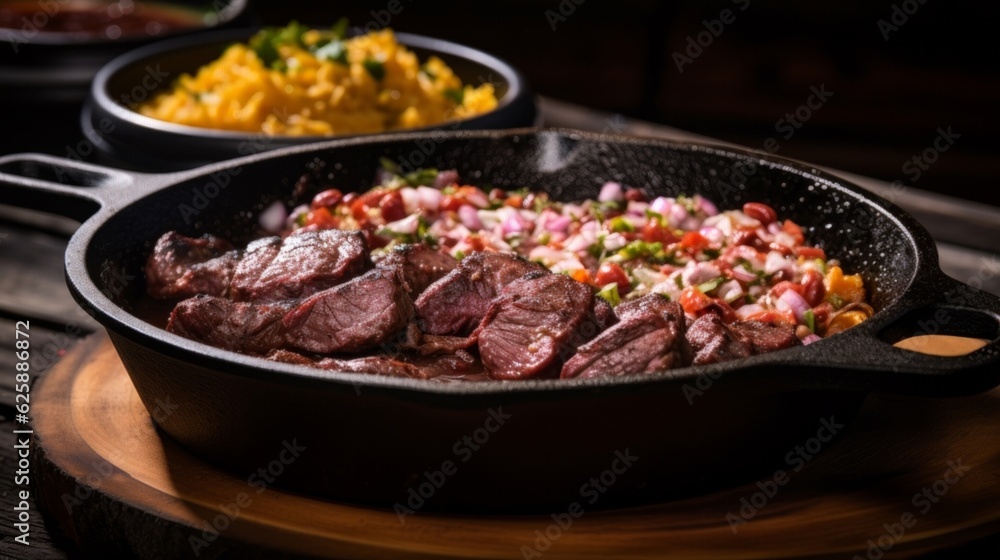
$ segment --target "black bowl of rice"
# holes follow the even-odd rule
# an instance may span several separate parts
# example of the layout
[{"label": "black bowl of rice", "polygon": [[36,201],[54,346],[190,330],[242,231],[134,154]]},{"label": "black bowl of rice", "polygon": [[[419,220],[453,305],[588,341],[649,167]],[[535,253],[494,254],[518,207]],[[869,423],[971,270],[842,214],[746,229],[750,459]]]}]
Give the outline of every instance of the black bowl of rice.
[{"label": "black bowl of rice", "polygon": [[536,124],[537,112],[534,97],[521,74],[504,61],[476,49],[433,38],[383,30],[344,39],[299,27],[291,49],[282,44],[280,53],[265,43],[293,29],[294,23],[286,28],[261,31],[231,30],[163,42],[132,51],[111,61],[96,75],[81,117],[83,132],[105,163],[146,171],[174,171],[278,148],[344,137],[398,131],[514,128]]}]

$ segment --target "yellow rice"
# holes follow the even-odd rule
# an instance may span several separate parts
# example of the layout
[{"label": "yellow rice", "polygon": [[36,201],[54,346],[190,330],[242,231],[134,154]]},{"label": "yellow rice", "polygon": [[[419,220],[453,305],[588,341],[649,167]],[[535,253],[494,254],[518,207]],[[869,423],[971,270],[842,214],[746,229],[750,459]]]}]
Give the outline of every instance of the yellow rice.
[{"label": "yellow rice", "polygon": [[[144,115],[175,123],[206,128],[280,135],[334,135],[368,133],[421,127],[488,112],[498,106],[492,84],[465,85],[442,60],[431,56],[422,67],[416,55],[398,43],[392,30],[383,30],[345,40],[348,64],[318,59],[308,50],[284,43],[277,49],[287,69],[269,69],[246,44],[237,44],[228,48],[219,59],[199,69],[195,75],[182,75],[169,92],[158,95],[137,109]],[[367,59],[382,62],[386,74],[377,81],[362,63]],[[303,34],[303,41],[308,47],[321,39],[316,31]]]}]

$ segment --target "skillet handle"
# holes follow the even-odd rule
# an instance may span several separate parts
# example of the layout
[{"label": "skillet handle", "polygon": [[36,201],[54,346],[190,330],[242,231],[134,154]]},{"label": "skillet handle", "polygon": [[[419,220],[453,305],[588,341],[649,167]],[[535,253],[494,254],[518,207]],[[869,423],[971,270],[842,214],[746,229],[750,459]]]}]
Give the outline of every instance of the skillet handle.
[{"label": "skillet handle", "polygon": [[[955,396],[976,394],[1000,385],[1000,297],[959,282],[939,271],[929,279],[921,282],[920,292],[927,295],[905,301],[882,320],[872,319],[841,333],[810,345],[808,355],[813,356],[804,365],[838,372],[825,378],[822,384],[839,388],[918,396]],[[935,334],[953,335],[989,340],[985,346],[966,355],[947,357],[930,355],[898,348],[891,344],[914,336]]]},{"label": "skillet handle", "polygon": [[0,157],[0,202],[19,207],[43,211],[71,218],[82,222],[102,209],[113,210],[139,197],[135,187],[146,174],[128,172],[73,160],[41,154],[28,153]]}]

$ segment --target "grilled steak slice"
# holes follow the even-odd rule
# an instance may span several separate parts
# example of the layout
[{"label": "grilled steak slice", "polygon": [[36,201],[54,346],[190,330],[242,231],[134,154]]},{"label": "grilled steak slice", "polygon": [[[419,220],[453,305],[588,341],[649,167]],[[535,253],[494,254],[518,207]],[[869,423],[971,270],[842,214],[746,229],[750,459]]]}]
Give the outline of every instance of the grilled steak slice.
[{"label": "grilled steak slice", "polygon": [[616,314],[615,310],[607,301],[600,297],[595,297],[593,311],[594,317],[598,332],[602,332],[618,322],[619,318]]},{"label": "grilled steak slice", "polygon": [[752,345],[746,341],[739,332],[735,332],[725,325],[722,320],[716,314],[706,314],[699,318],[688,328],[686,337],[695,353],[692,363],[696,365],[721,362],[748,357],[754,353]]},{"label": "grilled steak slice", "polygon": [[458,354],[446,356],[428,357],[403,360],[389,355],[379,355],[348,359],[328,357],[316,358],[286,350],[278,350],[268,354],[267,359],[278,362],[309,366],[327,370],[388,376],[427,379],[443,376],[451,378],[473,376],[481,374],[482,368],[478,361],[468,353],[462,352]]},{"label": "grilled steak slice", "polygon": [[299,230],[280,241],[276,238],[268,238],[256,241],[248,246],[246,255],[237,268],[231,291],[232,298],[237,301],[277,301],[287,299],[305,298],[339,284],[368,270],[372,267],[367,244],[361,231],[327,230]]},{"label": "grilled steak slice", "polygon": [[790,325],[775,325],[758,321],[739,321],[731,324],[729,328],[750,344],[756,355],[801,345],[801,341],[795,334],[795,328]]},{"label": "grilled steak slice", "polygon": [[281,248],[282,241],[280,237],[274,236],[255,240],[248,245],[235,270],[230,288],[230,297],[236,301],[251,301],[253,288],[260,277],[278,254]]},{"label": "grilled steak slice", "polygon": [[533,272],[549,272],[540,265],[509,254],[486,252],[475,252],[463,259],[455,269],[426,289],[415,302],[419,326],[424,333],[436,335],[468,335],[479,325],[493,301],[504,287],[515,280]]},{"label": "grilled steak slice", "polygon": [[352,280],[311,296],[286,315],[283,322],[288,331],[287,339],[289,347],[315,353],[360,352],[390,341],[393,336],[401,331],[413,317],[413,305],[404,287],[399,271],[377,268]]},{"label": "grilled steak slice", "polygon": [[477,336],[481,358],[485,367],[492,377],[499,379],[516,379],[537,377],[549,373],[575,352],[578,346],[588,340],[582,327],[589,323],[592,337],[597,334],[593,314],[593,293],[590,287],[564,275],[547,273],[529,275],[508,285],[490,308],[480,327],[473,336]]},{"label": "grilled steak slice", "polygon": [[655,372],[687,365],[691,359],[691,349],[685,337],[686,323],[683,307],[655,293],[620,305],[621,321],[602,333],[596,338],[578,348],[577,353],[564,364],[561,373],[562,378],[590,378]]},{"label": "grilled steak slice", "polygon": [[284,331],[281,320],[288,311],[288,305],[255,304],[244,302],[234,302],[227,299],[213,296],[200,295],[178,303],[171,314],[167,327],[168,331],[184,337],[217,347],[243,353],[264,355],[284,345]]},{"label": "grilled steak slice", "polygon": [[379,355],[348,359],[332,358],[333,357],[314,358],[288,350],[278,350],[269,354],[266,358],[273,361],[313,367],[326,370],[400,377],[408,377],[423,378],[427,377],[419,368],[409,363],[384,355]]},{"label": "grilled steak slice", "polygon": [[238,254],[229,242],[208,234],[198,238],[187,237],[173,231],[165,234],[159,238],[147,261],[145,270],[148,294],[154,298],[167,299],[192,297],[201,293],[216,296],[225,296],[238,259]]},{"label": "grilled steak slice", "polygon": [[453,270],[458,266],[458,261],[449,255],[442,253],[423,244],[405,244],[395,246],[391,251],[376,262],[379,267],[400,267],[407,285],[408,292],[411,297],[415,298],[430,286]]}]

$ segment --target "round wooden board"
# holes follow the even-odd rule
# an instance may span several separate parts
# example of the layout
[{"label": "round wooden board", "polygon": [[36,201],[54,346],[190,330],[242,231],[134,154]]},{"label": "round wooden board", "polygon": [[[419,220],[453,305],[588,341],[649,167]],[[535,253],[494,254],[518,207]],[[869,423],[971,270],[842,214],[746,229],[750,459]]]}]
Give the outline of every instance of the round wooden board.
[{"label": "round wooden board", "polygon": [[[289,557],[360,558],[531,558],[533,549],[546,559],[707,558],[740,559],[806,557],[866,558],[872,542],[890,548],[893,557],[914,555],[1000,532],[1000,389],[975,397],[952,399],[869,398],[856,421],[799,471],[782,464],[790,479],[768,498],[756,483],[700,497],[651,506],[608,511],[588,510],[563,530],[549,516],[493,517],[451,516],[417,512],[401,521],[394,512],[332,503],[270,488],[259,493],[247,481],[197,460],[156,430],[108,339],[102,333],[85,340],[46,375],[33,394],[35,458],[40,499],[50,519],[83,548],[150,558],[272,557],[277,550]],[[744,500],[760,506],[751,518],[733,529],[727,519],[739,518]],[[928,488],[932,499],[918,496]],[[205,531],[213,522],[220,531]],[[548,530],[549,542],[538,540]]]}]

